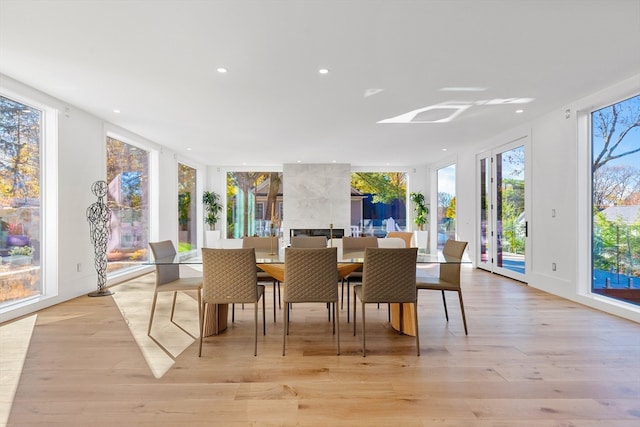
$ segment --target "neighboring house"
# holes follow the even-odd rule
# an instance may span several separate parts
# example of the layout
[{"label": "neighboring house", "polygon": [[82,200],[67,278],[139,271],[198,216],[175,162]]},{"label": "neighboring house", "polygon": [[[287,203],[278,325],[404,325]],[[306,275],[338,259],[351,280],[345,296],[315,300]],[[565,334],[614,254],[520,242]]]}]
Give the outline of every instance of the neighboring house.
[{"label": "neighboring house", "polygon": [[636,222],[640,222],[640,205],[627,205],[623,206],[612,206],[605,208],[602,212],[607,220],[611,222],[621,221],[624,224],[632,224]]}]

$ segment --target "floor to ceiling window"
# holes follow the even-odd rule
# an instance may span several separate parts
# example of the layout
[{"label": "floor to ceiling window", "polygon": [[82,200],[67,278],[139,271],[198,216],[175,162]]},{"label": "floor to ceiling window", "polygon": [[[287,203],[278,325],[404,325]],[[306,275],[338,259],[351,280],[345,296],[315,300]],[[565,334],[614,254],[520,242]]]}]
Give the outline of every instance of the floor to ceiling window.
[{"label": "floor to ceiling window", "polygon": [[351,234],[356,236],[365,235],[384,237],[388,231],[401,231],[410,230],[407,226],[406,202],[407,198],[407,178],[405,172],[352,172],[351,177]]},{"label": "floor to ceiling window", "polygon": [[36,108],[0,95],[0,287],[0,306],[12,304],[43,293],[41,266],[41,236],[44,232],[41,228],[41,149],[43,134],[43,112]]},{"label": "floor to ceiling window", "polygon": [[438,249],[442,249],[446,240],[455,239],[456,235],[456,165],[454,164],[438,169],[437,174],[437,242]]},{"label": "floor to ceiling window", "polygon": [[526,145],[529,137],[523,136],[490,152],[481,153],[478,158],[479,162],[478,169],[480,202],[479,211],[480,222],[478,267],[501,274],[525,282],[528,229],[528,222],[526,214],[527,197],[526,188]]},{"label": "floor to ceiling window", "polygon": [[613,298],[640,305],[640,94],[617,103],[593,111],[590,118],[591,126],[592,216],[592,292]]},{"label": "floor to ceiling window", "polygon": [[197,221],[193,221],[196,217],[196,169],[180,163],[178,165],[178,217],[179,221],[178,228],[179,243],[178,252],[186,252],[197,248]]},{"label": "floor to ceiling window", "polygon": [[282,172],[227,172],[227,238],[241,238],[245,236],[259,236],[280,235],[283,216],[282,180],[283,176]]},{"label": "floor to ceiling window", "polygon": [[107,181],[108,185],[107,204],[111,210],[111,233],[107,247],[108,273],[118,272],[131,267],[139,267],[135,262],[148,259],[149,223],[149,192],[148,188],[149,166],[149,153],[140,148],[112,137],[107,137]]}]

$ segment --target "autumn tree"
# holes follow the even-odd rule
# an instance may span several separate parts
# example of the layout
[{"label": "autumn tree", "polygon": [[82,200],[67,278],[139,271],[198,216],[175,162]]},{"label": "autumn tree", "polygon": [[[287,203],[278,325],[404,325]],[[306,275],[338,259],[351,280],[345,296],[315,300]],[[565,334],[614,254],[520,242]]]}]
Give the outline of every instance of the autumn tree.
[{"label": "autumn tree", "polygon": [[28,199],[38,199],[40,195],[40,144],[41,112],[4,97],[0,97],[0,111],[2,127],[0,131],[0,146],[2,154],[0,158],[0,193],[5,201],[10,200],[14,205],[22,200],[25,204]]},{"label": "autumn tree", "polygon": [[606,165],[593,172],[593,203],[599,210],[611,205],[638,204],[636,201],[637,197],[632,197],[640,192],[640,169],[630,166],[620,166]]},{"label": "autumn tree", "polygon": [[[640,146],[638,132],[640,128],[640,95],[623,102],[614,104],[608,107],[603,108],[597,111],[592,114],[592,123],[593,137],[602,140],[602,146],[599,152],[594,153],[593,170],[594,174],[599,169],[614,160],[636,153],[640,152]],[[635,142],[631,140],[635,135]]]},{"label": "autumn tree", "polygon": [[351,178],[351,186],[365,194],[373,194],[373,203],[382,203],[387,204],[397,199],[405,201],[406,197],[406,173],[384,172],[386,173],[352,173]]}]

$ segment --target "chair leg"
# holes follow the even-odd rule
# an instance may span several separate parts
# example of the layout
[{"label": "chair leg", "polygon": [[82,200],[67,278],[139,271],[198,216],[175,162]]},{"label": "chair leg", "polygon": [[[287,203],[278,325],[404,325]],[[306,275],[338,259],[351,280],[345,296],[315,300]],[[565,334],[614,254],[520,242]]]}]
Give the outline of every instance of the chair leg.
[{"label": "chair leg", "polygon": [[276,320],[276,282],[274,279],[273,286],[273,321],[275,324]]},{"label": "chair leg", "polygon": [[283,335],[282,354],[284,356],[285,356],[285,352],[286,338],[288,331],[288,325],[289,317],[288,304],[286,301],[284,305],[285,310],[284,315]]},{"label": "chair leg", "polygon": [[232,304],[232,323],[234,323],[235,319],[235,304]]},{"label": "chair leg", "polygon": [[265,297],[263,293],[262,298],[262,305],[263,323],[263,335],[266,335],[266,312],[265,314],[266,308]]},{"label": "chair leg", "polygon": [[463,302],[462,295],[461,291],[457,291],[458,293],[461,310],[463,322],[465,333],[465,335],[468,335],[467,325],[464,307]]},{"label": "chair leg", "polygon": [[[349,291],[350,287],[350,281],[351,280],[347,279],[347,321],[349,324],[350,320],[350,312],[349,308],[350,300],[350,295]],[[354,304],[356,298],[354,293]],[[355,320],[355,312],[354,314],[354,322]]]},{"label": "chair leg", "polygon": [[417,356],[420,356],[420,346],[419,337],[418,316],[418,306],[417,299],[414,305],[414,320],[415,324],[416,340]]},{"label": "chair leg", "polygon": [[[362,329],[362,333],[363,357],[366,357],[366,330],[365,305],[366,304],[362,303],[362,316],[361,314],[363,326]],[[355,314],[354,316],[354,325],[355,323]],[[354,310],[355,312],[355,307]]]},{"label": "chair leg", "polygon": [[170,317],[170,321],[173,322],[175,307],[177,296],[177,291],[174,291],[173,296],[171,311]]},{"label": "chair leg", "polygon": [[356,295],[354,290],[354,295],[353,302],[354,300],[353,307],[354,316],[353,329],[353,336],[356,336],[356,308],[357,304],[356,303]]},{"label": "chair leg", "polygon": [[201,330],[202,326],[201,323],[200,325],[202,315],[201,314],[202,309],[201,304],[202,306],[202,294],[200,289],[197,290],[198,312],[199,327]]},{"label": "chair leg", "polygon": [[278,295],[278,308],[281,309],[281,292],[280,283],[281,282],[277,281]]},{"label": "chair leg", "polygon": [[204,320],[204,314],[206,310],[206,303],[204,303],[201,308],[200,311],[200,326],[199,347],[199,351],[198,356],[201,357],[202,349],[203,338]]},{"label": "chair leg", "polygon": [[337,338],[337,355],[340,355],[340,332],[339,321],[339,317],[336,313],[337,309],[337,301],[333,303],[334,319],[334,329],[337,329],[337,334],[336,332]]},{"label": "chair leg", "polygon": [[153,319],[156,305],[157,299],[157,292],[154,292],[154,294],[152,304],[150,317],[148,327],[148,335],[150,335],[152,324]]},{"label": "chair leg", "polygon": [[445,291],[441,291],[442,295],[443,302],[445,313],[447,323],[449,320],[447,307],[445,295]]},{"label": "chair leg", "polygon": [[257,344],[258,324],[258,305],[257,300],[254,306],[254,356],[257,356]]}]

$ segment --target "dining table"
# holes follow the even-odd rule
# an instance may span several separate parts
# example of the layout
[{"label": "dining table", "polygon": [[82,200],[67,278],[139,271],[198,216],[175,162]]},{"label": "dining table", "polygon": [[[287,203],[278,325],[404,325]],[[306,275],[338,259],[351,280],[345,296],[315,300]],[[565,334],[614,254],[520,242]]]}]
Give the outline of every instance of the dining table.
[{"label": "dining table", "polygon": [[[397,331],[404,334],[415,336],[416,330],[414,313],[415,307],[410,303],[391,303],[390,308],[391,326]],[[276,253],[256,253],[256,267],[264,271],[280,282],[285,283],[285,257],[286,251],[280,251]],[[221,334],[227,327],[228,305],[219,304],[217,308],[205,310],[204,336]],[[179,254],[174,257],[147,261],[150,264],[177,264],[195,267],[202,266],[201,251],[197,250],[184,254]],[[434,253],[417,252],[416,266],[432,264],[458,263],[463,264],[472,262],[466,255],[461,259],[453,258],[444,256],[441,251]],[[338,279],[342,279],[363,266],[365,258],[350,258],[346,259],[338,259]]]}]

